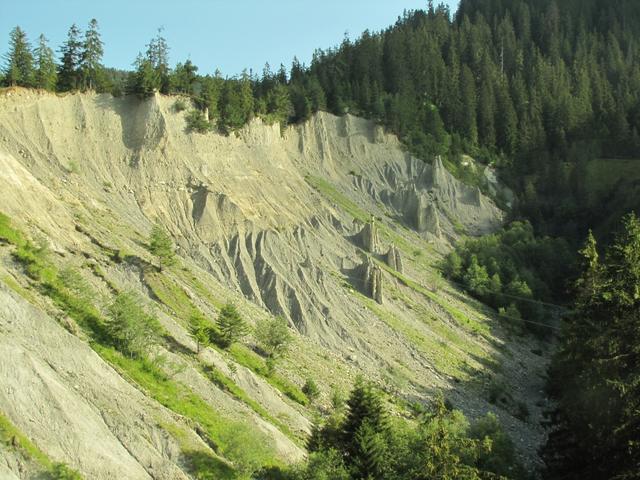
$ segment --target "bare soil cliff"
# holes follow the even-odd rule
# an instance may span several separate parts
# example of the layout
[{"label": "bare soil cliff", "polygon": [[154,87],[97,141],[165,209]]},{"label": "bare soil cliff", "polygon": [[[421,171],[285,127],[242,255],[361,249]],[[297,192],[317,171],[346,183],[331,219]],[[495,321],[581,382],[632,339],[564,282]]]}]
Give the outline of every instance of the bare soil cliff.
[{"label": "bare soil cliff", "polygon": [[[542,434],[536,422],[544,361],[520,340],[510,336],[489,311],[441,279],[435,266],[454,238],[489,232],[499,227],[504,214],[481,192],[454,179],[437,158],[431,166],[404,153],[397,139],[371,122],[348,115],[340,118],[320,112],[304,125],[282,128],[256,120],[231,136],[187,133],[184,112],[174,111],[175,98],[158,96],[143,101],[92,94],[58,95],[11,89],[0,94],[0,210],[34,241],[45,240],[56,267],[77,269],[105,302],[118,289],[139,291],[169,334],[156,353],[175,388],[186,389],[220,416],[222,425],[238,422],[262,439],[278,461],[299,461],[315,409],[326,407],[332,389],[346,391],[357,374],[362,374],[409,401],[426,401],[436,389],[443,389],[454,404],[472,416],[495,410],[523,451],[533,452]],[[92,349],[85,334],[26,275],[11,255],[14,245],[0,246],[0,412],[53,460],[66,462],[89,478],[186,478],[193,473],[193,451],[235,466],[245,461],[229,437],[213,444],[199,423],[102,351]],[[249,323],[282,314],[297,333],[292,352],[278,369],[280,381],[261,374],[251,335],[233,351],[210,348],[195,356],[195,343],[186,330],[190,312],[197,310],[213,320],[222,304],[233,300]],[[179,263],[159,273],[145,244],[154,223],[162,224],[176,243]],[[320,385],[321,395],[315,407],[296,400],[284,384],[299,388],[310,376]],[[19,478],[30,478],[10,448],[0,447],[0,466]],[[243,394],[210,380],[205,366],[221,371]],[[509,384],[509,395],[491,404],[489,391],[499,384]],[[530,418],[520,415],[525,404]]]}]

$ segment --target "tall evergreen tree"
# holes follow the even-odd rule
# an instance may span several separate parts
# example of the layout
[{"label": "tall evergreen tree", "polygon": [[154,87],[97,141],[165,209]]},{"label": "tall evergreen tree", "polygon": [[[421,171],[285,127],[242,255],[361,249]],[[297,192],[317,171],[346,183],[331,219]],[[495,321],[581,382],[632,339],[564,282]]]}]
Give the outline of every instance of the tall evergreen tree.
[{"label": "tall evergreen tree", "polygon": [[9,53],[5,56],[4,78],[6,84],[13,86],[21,86],[28,87],[33,85],[34,79],[33,56],[31,52],[31,48],[25,32],[17,25],[10,33]]},{"label": "tall evergreen tree", "polygon": [[60,48],[61,57],[58,69],[58,90],[65,91],[75,90],[80,87],[81,73],[80,69],[82,50],[82,43],[80,40],[81,33],[76,24],[73,24],[68,31],[67,39]]},{"label": "tall evergreen tree", "polygon": [[594,236],[590,234],[582,251],[584,272],[577,285],[575,312],[568,324],[559,353],[554,360],[551,372],[551,392],[557,401],[558,407],[552,417],[554,427],[543,451],[549,479],[588,480],[636,478],[640,461],[640,443],[638,437],[640,421],[640,221],[633,213],[623,220],[623,228],[601,262]]},{"label": "tall evergreen tree", "polygon": [[98,88],[103,77],[103,67],[101,63],[104,52],[103,44],[98,29],[98,23],[96,19],[92,19],[89,24],[85,34],[85,38],[82,47],[82,51],[80,57],[80,68],[82,79],[82,87],[91,90]]},{"label": "tall evergreen tree", "polygon": [[39,88],[51,91],[55,90],[57,82],[57,71],[53,51],[48,45],[48,41],[42,33],[38,40],[38,45],[34,51],[36,71],[35,72],[35,80],[34,85]]},{"label": "tall evergreen tree", "polygon": [[198,79],[197,73],[198,67],[192,63],[190,59],[188,59],[183,63],[178,63],[175,68],[171,76],[171,90],[174,92],[190,95],[194,95],[194,87]]},{"label": "tall evergreen tree", "polygon": [[157,35],[150,42],[147,46],[147,50],[145,56],[146,60],[150,63],[154,70],[158,80],[158,88],[161,93],[169,93],[170,87],[169,47],[163,35],[163,27],[157,29]]}]

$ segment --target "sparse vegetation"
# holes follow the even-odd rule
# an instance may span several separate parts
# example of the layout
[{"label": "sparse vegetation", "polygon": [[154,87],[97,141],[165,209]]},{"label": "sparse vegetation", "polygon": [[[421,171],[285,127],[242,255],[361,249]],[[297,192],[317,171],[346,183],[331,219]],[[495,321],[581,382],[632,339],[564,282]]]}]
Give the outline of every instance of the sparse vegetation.
[{"label": "sparse vegetation", "polygon": [[185,101],[182,99],[178,99],[174,102],[173,106],[173,110],[177,113],[179,113],[187,109],[187,105]]},{"label": "sparse vegetation", "polygon": [[45,472],[42,477],[52,480],[82,480],[83,477],[75,470],[62,463],[55,463],[17,428],[11,423],[9,419],[0,412],[0,440],[4,448],[16,450],[24,459],[36,462]]},{"label": "sparse vegetation", "polygon": [[[234,462],[234,469],[253,468],[257,465],[271,465],[275,463],[273,450],[267,437],[244,423],[230,420],[222,416],[212,407],[186,386],[166,378],[158,376],[144,368],[143,362],[129,358],[112,349],[99,346],[98,350],[100,354],[148,392],[152,397],[171,410],[195,421],[200,424],[213,444],[217,446],[225,457]],[[241,449],[237,448],[237,439],[239,434],[243,437],[245,448]],[[224,472],[229,467],[219,466]]]},{"label": "sparse vegetation", "polygon": [[49,476],[51,480],[82,480],[82,476],[76,471],[69,467],[63,463],[55,463],[52,468]]},{"label": "sparse vegetation", "polygon": [[296,385],[269,368],[263,358],[243,345],[239,344],[233,344],[230,349],[229,352],[237,363],[248,368],[265,379],[265,380],[292,400],[304,406],[308,404],[309,400],[305,394]]},{"label": "sparse vegetation", "polygon": [[315,381],[311,378],[307,378],[302,388],[302,392],[309,398],[309,400],[313,402],[319,395],[320,391]]},{"label": "sparse vegetation", "polygon": [[212,124],[207,120],[202,112],[198,110],[191,110],[185,117],[187,125],[187,131],[191,132],[195,132],[203,134],[208,132],[212,130]]}]

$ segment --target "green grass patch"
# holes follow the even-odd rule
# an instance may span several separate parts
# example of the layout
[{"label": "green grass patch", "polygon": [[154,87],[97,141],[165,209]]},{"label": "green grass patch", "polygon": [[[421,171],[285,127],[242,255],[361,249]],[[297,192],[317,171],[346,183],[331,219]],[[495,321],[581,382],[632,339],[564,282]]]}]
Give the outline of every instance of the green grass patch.
[{"label": "green grass patch", "polygon": [[52,462],[47,455],[43,452],[32,442],[16,427],[11,423],[9,419],[0,412],[0,441],[8,447],[14,448],[26,458],[34,461],[46,469],[52,468]]},{"label": "green grass patch", "polygon": [[21,233],[11,225],[11,219],[6,215],[0,212],[0,240],[14,245],[19,246],[25,243],[25,239]]},{"label": "green grass patch", "polygon": [[187,268],[185,267],[174,270],[182,279],[186,284],[190,285],[200,298],[206,299],[208,303],[209,303],[219,310],[224,306],[225,302],[213,297],[209,288],[208,288]]},{"label": "green grass patch", "polygon": [[145,281],[148,286],[156,297],[165,305],[171,309],[180,319],[186,322],[193,313],[200,313],[193,304],[183,289],[165,275],[158,272],[145,273]]},{"label": "green grass patch", "polygon": [[189,473],[197,480],[222,479],[230,479],[235,478],[235,472],[233,466],[226,460],[206,449],[198,442],[193,440],[193,436],[182,427],[174,423],[159,422],[158,426],[167,432],[178,442],[185,465]]},{"label": "green grass patch", "polygon": [[27,289],[23,287],[10,275],[6,274],[1,274],[0,278],[7,286],[30,303],[35,304],[36,300],[32,292]]},{"label": "green grass patch", "polygon": [[431,330],[448,343],[456,346],[466,353],[485,358],[486,354],[475,342],[469,341],[458,332],[446,324],[441,321],[425,308],[425,306],[414,301],[396,289],[389,287],[393,295],[403,302],[418,314],[424,324]]},{"label": "green grass patch", "polygon": [[[93,293],[77,272],[64,271],[59,274],[56,268],[49,262],[44,248],[35,246],[9,225],[8,218],[3,218],[2,239],[14,241],[17,248],[13,256],[23,264],[28,274],[38,282],[43,294],[48,296],[84,330],[90,335],[92,348],[106,361],[120,371],[122,375],[145,390],[150,396],[169,409],[191,419],[201,425],[215,450],[234,462],[236,474],[225,463],[224,468],[214,461],[209,462],[200,454],[191,459],[194,465],[218,465],[218,469],[213,471],[213,477],[202,476],[197,478],[244,478],[254,470],[264,465],[277,465],[275,453],[268,437],[247,424],[228,419],[220,415],[200,397],[184,385],[172,381],[163,374],[158,366],[143,358],[130,358],[124,356],[109,345],[108,336],[104,330],[104,321],[99,311],[92,304]],[[175,296],[168,301],[184,300],[186,293],[183,298]],[[65,468],[54,465],[63,475]],[[171,289],[169,293],[175,294],[177,290]]]}]

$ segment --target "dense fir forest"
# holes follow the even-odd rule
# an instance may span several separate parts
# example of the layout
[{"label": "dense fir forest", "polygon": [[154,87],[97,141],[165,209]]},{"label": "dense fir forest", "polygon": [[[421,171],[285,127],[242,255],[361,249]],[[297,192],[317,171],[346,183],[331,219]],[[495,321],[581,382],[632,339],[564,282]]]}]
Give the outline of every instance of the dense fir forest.
[{"label": "dense fir forest", "polygon": [[[373,119],[398,135],[408,150],[426,162],[441,154],[451,170],[469,182],[480,182],[462,166],[463,153],[496,167],[503,181],[519,193],[513,216],[531,223],[516,223],[490,237],[463,242],[444,262],[446,275],[501,312],[505,319],[543,320],[549,313],[522,299],[574,302],[551,373],[550,392],[559,402],[550,418],[552,433],[543,453],[551,479],[639,479],[640,463],[640,337],[640,230],[636,216],[626,216],[619,235],[599,249],[592,234],[582,252],[584,259],[575,288],[572,249],[585,240],[588,230],[612,214],[610,205],[619,206],[618,217],[632,206],[640,207],[639,198],[622,198],[627,191],[613,192],[609,203],[585,208],[587,195],[584,179],[588,161],[598,158],[640,158],[640,3],[636,0],[462,0],[455,16],[445,7],[427,3],[425,10],[405,12],[392,27],[380,32],[365,32],[357,39],[344,38],[338,47],[316,51],[309,66],[298,62],[272,70],[268,63],[260,74],[245,72],[238,76],[205,75],[189,60],[169,66],[169,47],[160,31],[134,60],[132,72],[109,69],[102,65],[103,47],[96,20],[92,20],[84,33],[73,24],[57,57],[42,34],[34,46],[20,27],[11,31],[2,80],[5,86],[26,86],[60,92],[86,90],[145,98],[156,92],[189,96],[193,105],[177,99],[176,109],[188,109],[188,129],[202,134],[214,129],[228,134],[256,116],[284,125],[303,121],[320,109],[340,115],[349,113]],[[358,445],[346,442],[343,432],[354,427],[353,410],[314,433],[311,460],[324,477],[298,471],[299,478],[402,478],[387,452],[411,448],[417,438],[437,439],[440,434],[456,440],[442,454],[462,470],[440,472],[423,478],[475,478],[481,451],[467,427],[456,430],[455,422],[438,408],[415,433],[399,432],[381,421],[379,405],[357,424],[364,425]],[[361,452],[364,448],[380,453],[373,460]],[[362,384],[354,395],[372,395]]]}]

